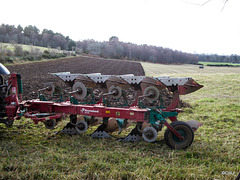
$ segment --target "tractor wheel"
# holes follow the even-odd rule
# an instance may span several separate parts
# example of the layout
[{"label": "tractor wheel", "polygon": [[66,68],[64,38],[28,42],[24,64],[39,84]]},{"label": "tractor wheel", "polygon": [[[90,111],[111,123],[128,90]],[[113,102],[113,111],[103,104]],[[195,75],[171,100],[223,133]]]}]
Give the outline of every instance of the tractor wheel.
[{"label": "tractor wheel", "polygon": [[88,127],[87,123],[83,120],[79,120],[81,121],[77,121],[75,128],[76,130],[79,134],[83,133],[87,131]]},{"label": "tractor wheel", "polygon": [[187,123],[180,121],[176,121],[170,124],[180,135],[184,137],[184,138],[185,139],[181,140],[173,133],[168,129],[166,130],[164,135],[164,139],[167,145],[172,149],[185,149],[191,145],[193,141],[194,137],[194,134],[192,129]]}]

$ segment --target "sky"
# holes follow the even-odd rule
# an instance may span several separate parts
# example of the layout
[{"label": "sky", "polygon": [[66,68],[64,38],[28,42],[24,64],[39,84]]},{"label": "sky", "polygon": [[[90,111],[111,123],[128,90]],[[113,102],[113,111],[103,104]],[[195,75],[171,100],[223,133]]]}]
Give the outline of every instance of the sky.
[{"label": "sky", "polygon": [[226,55],[236,54],[240,55],[240,0],[228,0],[224,7],[225,0],[67,0],[0,0],[0,24],[19,25],[23,26],[34,25],[41,31],[44,29],[49,29],[67,36],[76,41],[88,39],[93,39],[97,41],[108,41],[111,36],[117,36],[119,41],[137,44],[144,44],[164,47],[185,52]]}]

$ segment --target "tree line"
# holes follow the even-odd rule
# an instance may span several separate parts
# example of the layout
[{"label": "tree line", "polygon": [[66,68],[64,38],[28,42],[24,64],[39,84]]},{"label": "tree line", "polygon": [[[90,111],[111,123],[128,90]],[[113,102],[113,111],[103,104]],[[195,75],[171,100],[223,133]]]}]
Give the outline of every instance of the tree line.
[{"label": "tree line", "polygon": [[186,53],[179,51],[175,50],[175,51],[168,48],[159,47],[155,46],[150,46],[145,44],[143,45],[138,45],[131,43],[126,43],[119,41],[119,40],[116,36],[112,36],[109,40],[110,41],[103,42],[99,42],[92,40],[88,40],[80,41],[76,42],[76,50],[79,50],[85,53],[89,53],[91,54],[98,55],[105,58],[122,59],[128,59],[138,61],[146,61],[156,63],[198,63],[198,58],[194,54]]},{"label": "tree line", "polygon": [[217,62],[232,63],[240,63],[240,56],[235,54],[229,55],[221,55],[213,54],[209,55],[205,54],[199,54],[197,55],[199,60],[199,61],[208,62]]},{"label": "tree line", "polygon": [[56,33],[51,30],[45,29],[41,32],[36,26],[28,25],[30,26],[23,27],[19,24],[16,28],[14,25],[2,24],[0,27],[0,41],[5,43],[14,42],[18,44],[23,44],[55,48],[63,50],[74,51],[77,53],[84,53],[96,55],[104,58],[121,59],[126,59],[138,61],[146,61],[156,63],[185,63],[196,64],[200,61],[221,62],[240,62],[240,56],[236,55],[227,56],[213,55],[197,54],[193,54],[156,46],[146,45],[148,44],[139,45],[131,43],[127,43],[119,41],[118,37],[114,36],[110,37],[108,41],[100,42],[90,39],[85,40],[81,41],[76,41],[72,40],[69,36],[65,36],[60,33]]},{"label": "tree line", "polygon": [[60,33],[56,33],[51,30],[45,29],[40,33],[40,30],[35,26],[30,25],[25,27],[20,26],[19,24],[16,28],[14,25],[2,24],[0,27],[0,42],[7,43],[14,42],[18,44],[22,44],[38,46],[55,48],[59,48],[62,50],[71,50],[73,49],[71,48],[76,46],[75,42],[67,36],[66,37]]}]

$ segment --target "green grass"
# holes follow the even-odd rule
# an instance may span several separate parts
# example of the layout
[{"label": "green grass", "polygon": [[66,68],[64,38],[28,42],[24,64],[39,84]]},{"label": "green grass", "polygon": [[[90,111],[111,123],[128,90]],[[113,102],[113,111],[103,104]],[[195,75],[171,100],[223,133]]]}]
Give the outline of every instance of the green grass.
[{"label": "green grass", "polygon": [[28,63],[32,63],[45,61],[56,60],[60,59],[69,58],[70,56],[75,57],[75,53],[73,54],[69,53],[68,51],[60,50],[61,49],[48,48],[37,46],[30,45],[18,44],[17,45],[17,46],[21,46],[22,49],[22,53],[18,56],[15,55],[15,45],[17,44],[6,43],[0,43],[0,62],[5,65],[23,64]]},{"label": "green grass", "polygon": [[219,62],[205,62],[201,61],[200,63],[199,61],[199,64],[206,65],[206,66],[210,65],[211,67],[211,65],[218,66],[240,66],[239,62],[238,64],[234,63]]},{"label": "green grass", "polygon": [[45,59],[39,60],[29,61],[17,60],[13,62],[15,63],[6,63],[3,65],[7,67],[10,66],[15,66],[17,63],[17,65],[24,64],[37,63],[46,62],[46,63],[50,61],[55,61],[59,60],[66,59],[73,57],[77,57],[75,56],[66,56],[68,57],[64,57],[53,59]]},{"label": "green grass", "polygon": [[[21,48],[22,46],[23,51],[32,51],[32,49],[38,49],[41,53],[45,50],[50,51],[54,51],[52,50],[57,51],[59,50],[55,49],[43,47],[30,45],[28,45],[20,44]],[[7,50],[14,51],[14,49],[15,49],[13,44],[9,43],[0,43],[0,48],[6,49]]]},{"label": "green grass", "polygon": [[[128,128],[122,135],[118,136],[114,133],[112,139],[93,139],[88,136],[96,127],[89,129],[87,133],[75,136],[61,135],[53,135],[55,131],[61,130],[67,122],[66,120],[59,124],[54,131],[46,130],[42,123],[35,125],[28,119],[22,119],[15,122],[11,128],[7,128],[3,125],[0,125],[0,179],[205,179],[235,179],[240,171],[240,88],[240,68],[214,67],[207,67],[199,70],[198,66],[188,65],[161,65],[157,64],[143,63],[144,70],[148,76],[158,75],[159,76],[168,75],[176,77],[186,76],[187,77],[192,77],[199,83],[205,86],[198,91],[181,97],[181,99],[191,104],[192,108],[185,108],[183,113],[179,114],[179,120],[185,121],[194,119],[204,123],[195,134],[195,138],[193,144],[187,150],[170,150],[168,146],[161,142],[155,144],[143,142],[137,143],[124,143],[116,141],[117,137],[121,137],[125,135],[130,131],[132,127]],[[164,130],[159,133],[158,140],[163,139]],[[227,171],[228,175],[221,174]]]}]

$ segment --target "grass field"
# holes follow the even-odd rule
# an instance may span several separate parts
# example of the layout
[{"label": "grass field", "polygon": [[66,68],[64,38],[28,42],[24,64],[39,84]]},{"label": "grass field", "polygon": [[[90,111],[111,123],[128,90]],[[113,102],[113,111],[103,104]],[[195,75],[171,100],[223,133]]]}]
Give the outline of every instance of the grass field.
[{"label": "grass field", "polygon": [[219,62],[205,62],[201,61],[203,62],[197,62],[200,64],[210,66],[234,66],[232,67],[236,66],[237,67],[238,66],[239,68],[240,64],[239,63],[237,64],[238,63],[233,63]]},{"label": "grass field", "polygon": [[[11,128],[7,128],[3,125],[0,125],[0,179],[205,179],[235,179],[240,171],[240,68],[216,67],[206,67],[200,70],[198,66],[190,65],[165,65],[146,63],[142,63],[147,76],[158,76],[169,75],[175,77],[192,77],[199,83],[205,86],[198,91],[181,97],[184,101],[190,102],[191,108],[184,108],[185,112],[179,114],[179,120],[185,121],[194,119],[204,123],[195,134],[195,139],[191,147],[185,150],[172,150],[162,142],[152,143],[141,142],[139,143],[123,143],[116,141],[117,137],[114,133],[113,138],[105,140],[93,139],[88,136],[96,127],[90,129],[87,133],[76,136],[60,135],[54,135],[54,133],[62,128],[68,121],[64,121],[53,131],[44,129],[43,124],[36,125],[26,118],[15,122]],[[164,130],[159,135],[158,140],[163,139]],[[120,137],[124,136],[129,133],[131,129],[129,128]]]},{"label": "grass field", "polygon": [[[21,44],[20,46],[22,47],[23,51],[30,51],[34,48],[40,50],[38,51],[43,52],[45,50],[49,50],[49,48],[42,47],[38,46],[27,45]],[[9,43],[0,43],[0,49],[5,49],[9,50],[14,51],[14,49],[15,49],[13,44]],[[54,50],[56,49],[51,49],[50,47],[50,50]]]}]

